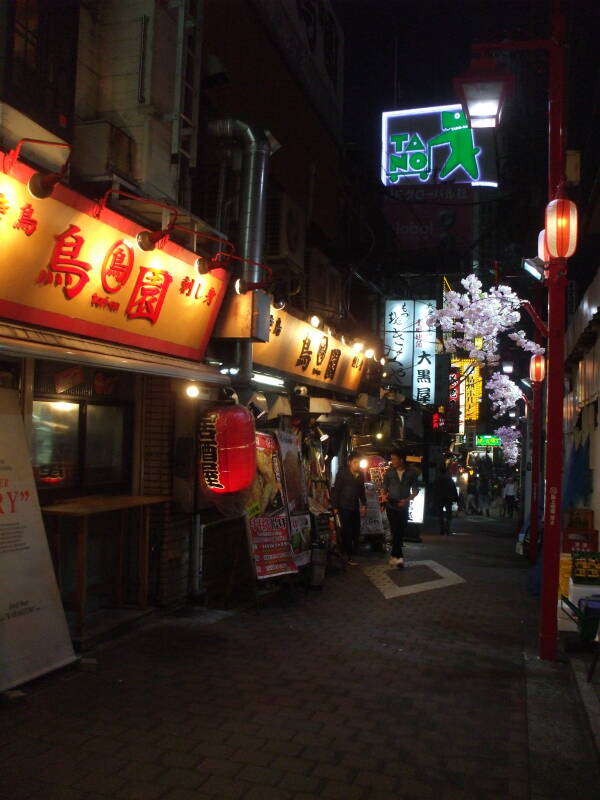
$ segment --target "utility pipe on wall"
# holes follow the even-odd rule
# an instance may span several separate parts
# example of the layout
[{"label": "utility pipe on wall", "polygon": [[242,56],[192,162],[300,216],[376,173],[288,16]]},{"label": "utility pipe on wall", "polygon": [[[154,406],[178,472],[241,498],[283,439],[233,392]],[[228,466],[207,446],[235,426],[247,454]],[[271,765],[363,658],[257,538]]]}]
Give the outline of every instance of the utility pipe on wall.
[{"label": "utility pipe on wall", "polygon": [[[236,240],[237,254],[251,262],[262,262],[264,250],[268,177],[271,146],[267,132],[262,128],[254,126],[234,118],[225,118],[211,121],[208,127],[209,134],[216,138],[236,141],[242,148],[242,167],[240,193],[241,194],[238,229]],[[242,340],[240,344],[240,370],[236,380],[242,387],[250,383],[252,371],[252,340]],[[244,262],[243,271],[243,279],[249,283],[259,283],[263,278],[260,267],[255,263]]]}]

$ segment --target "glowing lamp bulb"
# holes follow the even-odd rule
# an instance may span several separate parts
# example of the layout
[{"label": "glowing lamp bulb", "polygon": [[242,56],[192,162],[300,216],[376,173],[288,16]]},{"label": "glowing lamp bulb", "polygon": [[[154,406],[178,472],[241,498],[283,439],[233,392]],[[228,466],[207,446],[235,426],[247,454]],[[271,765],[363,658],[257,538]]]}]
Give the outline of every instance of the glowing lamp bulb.
[{"label": "glowing lamp bulb", "polygon": [[386,364],[386,359],[383,357],[382,357],[379,362],[381,366],[385,366]]},{"label": "glowing lamp bulb", "polygon": [[312,315],[310,319],[310,323],[313,327],[318,328],[319,328],[321,324],[321,320],[319,316],[315,315]]},{"label": "glowing lamp bulb", "polygon": [[383,433],[381,432],[377,432],[376,435],[376,439],[380,440],[383,439]]},{"label": "glowing lamp bulb", "polygon": [[369,359],[370,359],[374,358],[375,353],[373,349],[374,348],[368,348],[365,352],[365,357]]},{"label": "glowing lamp bulb", "polygon": [[353,351],[357,353],[362,351],[364,346],[362,342],[358,341],[353,344]]},{"label": "glowing lamp bulb", "polygon": [[365,469],[368,467],[368,460],[363,458],[364,459],[360,459],[359,463],[359,467],[364,470]]},{"label": "glowing lamp bulb", "polygon": [[196,384],[192,383],[188,384],[185,390],[187,396],[191,398],[197,398],[201,392],[199,388]]}]

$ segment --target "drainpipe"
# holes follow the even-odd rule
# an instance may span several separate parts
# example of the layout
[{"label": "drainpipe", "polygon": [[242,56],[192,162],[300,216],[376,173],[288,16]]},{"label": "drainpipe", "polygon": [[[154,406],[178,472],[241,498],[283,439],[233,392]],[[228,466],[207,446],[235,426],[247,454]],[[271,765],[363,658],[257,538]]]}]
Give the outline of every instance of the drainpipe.
[{"label": "drainpipe", "polygon": [[[239,255],[253,262],[263,262],[264,249],[268,174],[271,145],[267,131],[257,126],[252,126],[233,117],[209,121],[208,131],[213,137],[225,140],[233,140],[241,146],[243,154],[240,193],[241,197],[236,248]],[[252,340],[240,340],[240,369],[236,382],[242,387],[249,386],[252,374]],[[260,267],[250,263],[244,263],[242,276],[248,283],[258,283],[264,279]]]}]

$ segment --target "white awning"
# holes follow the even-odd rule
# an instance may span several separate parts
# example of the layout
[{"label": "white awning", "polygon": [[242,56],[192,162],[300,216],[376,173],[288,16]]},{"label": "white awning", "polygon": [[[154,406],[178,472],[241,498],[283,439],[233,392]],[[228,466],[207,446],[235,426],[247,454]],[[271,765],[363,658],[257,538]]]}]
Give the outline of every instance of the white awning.
[{"label": "white awning", "polygon": [[86,364],[111,369],[150,374],[201,382],[217,386],[230,385],[230,379],[211,366],[204,364],[101,342],[29,327],[0,322],[0,356],[8,355]]}]

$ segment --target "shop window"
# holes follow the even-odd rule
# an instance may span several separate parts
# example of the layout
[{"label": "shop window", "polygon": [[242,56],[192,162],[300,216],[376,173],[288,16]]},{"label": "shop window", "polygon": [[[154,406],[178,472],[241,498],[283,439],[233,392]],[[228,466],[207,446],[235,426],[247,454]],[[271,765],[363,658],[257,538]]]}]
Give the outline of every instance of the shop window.
[{"label": "shop window", "polygon": [[125,427],[125,413],[123,408],[110,406],[88,405],[87,409],[84,478],[85,484],[89,486],[97,486],[105,484],[120,483],[124,477],[124,455],[123,450]]},{"label": "shop window", "polygon": [[34,475],[40,487],[55,487],[66,488],[75,486],[78,482],[80,404],[61,401],[37,401],[33,402],[32,446]]},{"label": "shop window", "polygon": [[129,491],[132,407],[131,400],[131,376],[124,373],[114,373],[52,362],[37,362],[32,424],[32,457],[35,477],[44,501],[54,498],[107,491]]}]

